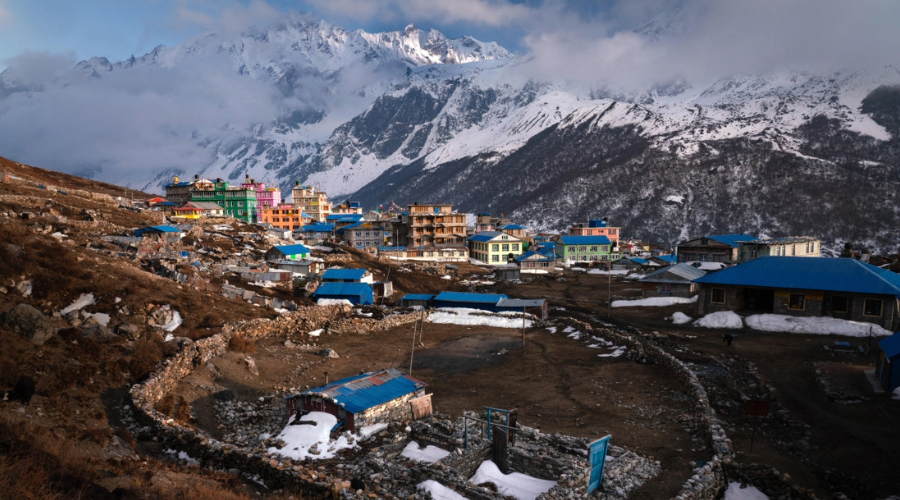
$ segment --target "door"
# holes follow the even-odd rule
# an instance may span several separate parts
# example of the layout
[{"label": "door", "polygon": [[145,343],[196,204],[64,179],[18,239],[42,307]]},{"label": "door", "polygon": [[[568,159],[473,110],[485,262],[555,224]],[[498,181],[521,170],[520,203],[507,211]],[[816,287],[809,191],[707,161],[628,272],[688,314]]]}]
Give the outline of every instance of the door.
[{"label": "door", "polygon": [[431,393],[424,396],[410,400],[411,411],[413,416],[413,420],[418,420],[432,415]]},{"label": "door", "polygon": [[609,435],[591,443],[589,447],[590,466],[591,470],[589,478],[588,493],[589,494],[599,489],[602,483],[602,479],[605,461],[611,436]]}]

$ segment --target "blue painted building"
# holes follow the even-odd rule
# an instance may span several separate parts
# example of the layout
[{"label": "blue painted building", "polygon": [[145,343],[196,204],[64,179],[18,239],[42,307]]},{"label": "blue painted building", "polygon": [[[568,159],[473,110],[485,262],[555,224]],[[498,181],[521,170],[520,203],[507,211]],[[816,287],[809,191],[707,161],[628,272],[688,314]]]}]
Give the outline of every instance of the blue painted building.
[{"label": "blue painted building", "polygon": [[426,396],[424,390],[427,384],[395,369],[389,369],[376,372],[365,373],[345,378],[286,398],[288,416],[316,411],[329,413],[337,417],[340,425],[350,432],[356,432],[362,427],[384,422],[409,421],[415,419],[414,408],[421,408],[427,403],[427,415],[431,414],[430,395]]},{"label": "blue painted building", "polygon": [[777,257],[767,256],[709,274],[693,281],[700,285],[698,311],[701,315],[724,310],[744,310],[755,313],[771,313],[801,316],[824,316],[873,323],[891,331],[900,330],[900,275],[853,259],[810,257]]},{"label": "blue painted building", "polygon": [[892,392],[898,387],[900,387],[900,331],[889,337],[883,339],[878,342],[880,350],[879,358],[876,367],[876,375],[884,390],[888,392]]},{"label": "blue painted building", "polygon": [[343,283],[325,282],[320,284],[312,296],[315,300],[322,299],[346,300],[355,305],[371,305],[374,301],[374,292],[372,286],[367,283]]}]

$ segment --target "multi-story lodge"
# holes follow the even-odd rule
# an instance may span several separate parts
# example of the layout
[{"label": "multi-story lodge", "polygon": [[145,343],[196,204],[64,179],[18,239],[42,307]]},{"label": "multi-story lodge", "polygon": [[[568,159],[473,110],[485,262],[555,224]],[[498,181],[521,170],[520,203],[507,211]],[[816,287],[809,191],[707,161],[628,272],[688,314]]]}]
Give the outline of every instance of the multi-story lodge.
[{"label": "multi-story lodge", "polygon": [[362,215],[364,211],[360,202],[352,201],[347,200],[339,205],[332,206],[332,213],[337,214],[357,214]]},{"label": "multi-story lodge", "polygon": [[568,231],[568,236],[605,236],[609,239],[613,249],[618,249],[618,246],[621,228],[608,226],[608,221],[605,219],[593,219],[586,223],[577,223],[571,226]]},{"label": "multi-story lodge", "polygon": [[248,175],[241,187],[243,189],[254,189],[256,192],[257,205],[258,209],[265,207],[276,207],[282,203],[281,190],[277,187],[267,187],[267,183],[258,183],[254,180],[250,179]]},{"label": "multi-story lodge", "polygon": [[762,239],[747,241],[738,241],[738,262],[744,262],[766,256],[788,256],[821,257],[821,240],[807,236],[799,237],[789,237]]},{"label": "multi-story lodge", "polygon": [[408,212],[401,215],[401,223],[405,228],[406,246],[411,247],[429,246],[440,247],[466,247],[467,229],[466,214],[452,213],[452,205],[435,204],[421,205],[416,203],[408,206]]},{"label": "multi-story lodge", "polygon": [[292,192],[294,207],[299,208],[313,218],[314,222],[326,222],[328,215],[332,213],[331,205],[325,192],[319,190],[313,186],[302,186],[298,181]]},{"label": "multi-story lodge", "polygon": [[468,238],[470,256],[485,263],[494,265],[505,264],[514,259],[523,253],[523,243],[520,239],[500,231],[483,231],[473,235]]},{"label": "multi-story lodge", "polygon": [[292,230],[299,229],[306,225],[313,223],[312,217],[305,213],[300,209],[291,204],[281,204],[273,207],[258,207],[259,221],[264,224],[269,224],[276,228],[288,230]]},{"label": "multi-story lodge", "polygon": [[[175,175],[173,182],[165,186],[166,200],[178,206],[191,201],[191,191],[195,183],[201,182],[198,175],[195,175],[193,181],[181,181],[179,177]],[[211,182],[204,179],[202,182]]]},{"label": "multi-story lodge", "polygon": [[213,202],[224,208],[226,216],[233,217],[251,223],[256,223],[257,209],[256,188],[232,187],[220,178],[215,181],[201,180],[194,181],[191,191],[191,201],[208,202]]}]

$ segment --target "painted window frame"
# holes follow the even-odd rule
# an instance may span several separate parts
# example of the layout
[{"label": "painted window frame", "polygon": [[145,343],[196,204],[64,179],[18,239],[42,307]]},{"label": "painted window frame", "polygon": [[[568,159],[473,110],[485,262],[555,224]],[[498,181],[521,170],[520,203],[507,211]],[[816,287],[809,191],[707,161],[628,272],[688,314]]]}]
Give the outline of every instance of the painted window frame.
[{"label": "painted window frame", "polygon": [[[871,298],[865,298],[863,301],[863,316],[868,317],[882,317],[884,313],[884,303],[883,299]],[[877,302],[878,304],[878,314],[870,314],[869,311],[869,306],[868,308],[870,302],[874,303]]]},{"label": "painted window frame", "polygon": [[[710,303],[715,304],[725,304],[727,300],[727,296],[726,289],[721,287],[711,288],[710,297]],[[716,300],[718,292],[722,295],[720,300]]]}]

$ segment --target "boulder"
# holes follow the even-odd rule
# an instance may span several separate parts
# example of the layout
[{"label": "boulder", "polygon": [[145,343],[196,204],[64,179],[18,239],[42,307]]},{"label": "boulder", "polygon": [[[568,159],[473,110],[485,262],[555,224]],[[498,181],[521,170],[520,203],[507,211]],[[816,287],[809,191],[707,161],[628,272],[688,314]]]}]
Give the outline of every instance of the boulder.
[{"label": "boulder", "polygon": [[2,315],[1,321],[9,326],[14,332],[32,342],[39,345],[43,343],[55,334],[55,330],[51,327],[49,319],[39,310],[25,303],[16,306]]},{"label": "boulder", "polygon": [[326,348],[321,351],[321,355],[324,357],[329,358],[339,358],[339,355],[334,350],[329,348]]},{"label": "boulder", "polygon": [[138,338],[140,332],[139,327],[131,323],[123,322],[116,327],[116,332],[120,335],[124,337],[129,340],[134,340]]}]

